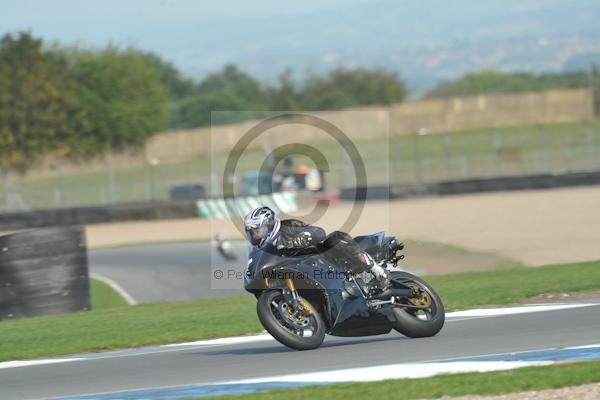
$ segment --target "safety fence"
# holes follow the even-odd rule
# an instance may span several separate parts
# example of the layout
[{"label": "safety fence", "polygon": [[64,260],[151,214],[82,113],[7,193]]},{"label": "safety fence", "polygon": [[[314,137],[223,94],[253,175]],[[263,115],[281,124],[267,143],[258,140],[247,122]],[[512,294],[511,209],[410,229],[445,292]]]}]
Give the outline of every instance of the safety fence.
[{"label": "safety fence", "polygon": [[444,181],[432,183],[393,185],[377,185],[359,188],[353,187],[343,188],[340,193],[340,199],[346,201],[353,201],[357,199],[384,201],[394,199],[424,196],[436,196],[503,191],[544,189],[564,187],[600,185],[600,171],[587,171],[558,174],[532,174],[517,176]]},{"label": "safety fence", "polygon": [[242,217],[248,212],[254,208],[262,206],[267,206],[278,212],[284,213],[295,212],[298,208],[297,192],[281,192],[266,195],[248,196],[229,198],[222,198],[203,200],[197,201],[198,210],[198,214],[201,219],[225,219],[238,217]]}]

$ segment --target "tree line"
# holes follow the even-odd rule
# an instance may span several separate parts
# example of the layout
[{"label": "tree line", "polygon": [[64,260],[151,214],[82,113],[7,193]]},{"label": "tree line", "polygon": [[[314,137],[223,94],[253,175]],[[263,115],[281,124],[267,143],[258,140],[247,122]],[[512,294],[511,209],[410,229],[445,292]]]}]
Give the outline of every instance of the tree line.
[{"label": "tree line", "polygon": [[285,111],[294,110],[331,110],[355,105],[386,104],[402,101],[408,92],[397,74],[379,69],[352,69],[338,68],[323,76],[311,75],[300,84],[294,81],[291,71],[286,71],[272,84],[263,83],[231,64],[199,81],[186,77],[172,64],[151,53],[132,48],[124,49],[111,46],[96,50],[47,45],[27,31],[6,35],[0,39],[0,169],[24,170],[46,154],[82,160],[102,154],[109,149],[117,151],[142,144],[150,135],[168,128],[188,128],[210,125],[212,111],[250,111],[259,115],[267,110]]},{"label": "tree line", "polygon": [[556,73],[546,73],[536,74],[524,72],[503,72],[492,70],[485,70],[473,73],[469,73],[458,79],[441,83],[427,93],[425,97],[430,98],[475,95],[490,93],[514,93],[543,91],[553,89],[586,88],[592,88],[597,92],[600,88],[600,74],[598,68],[595,64],[589,71]]},{"label": "tree line", "polygon": [[[6,35],[0,39],[0,169],[25,170],[33,163],[48,154],[78,160],[85,160],[111,150],[120,150],[141,145],[153,134],[169,128],[189,128],[234,121],[251,116],[259,117],[268,111],[331,110],[360,105],[384,105],[403,101],[407,96],[406,86],[396,73],[380,69],[338,67],[323,75],[310,74],[300,81],[295,79],[291,70],[285,70],[273,83],[262,82],[233,65],[228,65],[198,81],[186,76],[171,63],[154,54],[131,48],[124,49],[111,46],[100,49],[86,49],[47,45],[27,32]],[[600,75],[596,67],[589,72],[535,74],[486,71],[468,74],[457,80],[442,83],[426,94],[426,98],[495,93],[537,91],[558,88],[593,87],[600,94]],[[211,119],[211,111],[246,111],[227,114],[225,119]]]},{"label": "tree line", "polygon": [[166,127],[168,122],[168,93],[160,82],[158,70],[150,65],[142,54],[132,50],[121,50],[110,47],[97,51],[62,48],[45,49],[41,40],[33,37],[28,32],[15,35],[6,35],[0,41],[0,169],[25,170],[34,162],[48,154],[82,160],[102,153],[108,149],[119,149],[142,144],[150,134]]},{"label": "tree line", "polygon": [[[191,128],[217,122],[233,122],[225,120],[211,121],[211,111],[221,110],[234,111],[249,111],[239,116],[258,115],[267,110],[278,111],[298,111],[335,110],[358,105],[390,104],[403,101],[407,95],[407,90],[404,84],[395,73],[379,69],[368,69],[364,68],[348,69],[339,67],[322,76],[311,74],[300,83],[294,81],[291,70],[286,71],[278,77],[275,83],[263,83],[233,65],[227,65],[221,70],[209,75],[197,84],[176,74],[173,66],[163,63],[162,70],[170,71],[167,75],[175,79],[170,79],[168,85],[171,89],[172,99],[170,128]],[[233,113],[229,118],[236,118]]]}]

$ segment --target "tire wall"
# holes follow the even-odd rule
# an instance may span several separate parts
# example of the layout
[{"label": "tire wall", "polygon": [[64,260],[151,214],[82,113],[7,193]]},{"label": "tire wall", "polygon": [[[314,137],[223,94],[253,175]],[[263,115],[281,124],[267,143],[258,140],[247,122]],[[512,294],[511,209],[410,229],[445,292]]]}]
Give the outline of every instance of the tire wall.
[{"label": "tire wall", "polygon": [[128,204],[121,204],[109,206],[96,206],[59,209],[48,209],[17,212],[0,213],[0,230],[14,230],[32,228],[38,228],[54,226],[65,226],[132,221],[186,218],[193,218],[197,216],[197,207],[194,201],[182,202],[164,202]]},{"label": "tire wall", "polygon": [[90,310],[90,293],[85,233],[82,227],[59,227],[33,230],[0,236],[0,320],[24,317],[38,316]]}]

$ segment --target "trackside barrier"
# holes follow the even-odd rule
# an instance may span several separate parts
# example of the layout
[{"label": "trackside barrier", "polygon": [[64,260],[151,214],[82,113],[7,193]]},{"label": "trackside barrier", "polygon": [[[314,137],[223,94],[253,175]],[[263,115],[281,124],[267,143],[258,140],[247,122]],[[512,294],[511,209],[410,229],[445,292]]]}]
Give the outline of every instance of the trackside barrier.
[{"label": "trackside barrier", "polygon": [[96,206],[62,209],[46,209],[21,212],[0,213],[0,230],[13,230],[54,226],[66,226],[131,221],[188,218],[195,218],[197,211],[195,201],[171,201],[165,202],[135,203],[106,206]]},{"label": "trackside barrier", "polygon": [[[252,208],[264,204],[284,213],[296,211],[300,204],[310,205],[315,201],[311,194],[300,192],[281,192],[267,195],[238,197],[234,199],[212,199],[196,201],[176,201],[137,203],[63,209],[52,209],[18,212],[0,213],[0,231],[12,231],[22,229],[55,226],[85,225],[89,224],[134,221],[193,218],[198,217],[205,219],[212,218],[219,219],[242,216]],[[557,187],[592,185],[600,185],[600,171],[582,171],[557,174],[539,174],[504,177],[472,179],[419,184],[380,185],[356,188],[352,187],[342,188],[338,199],[345,201],[364,200],[385,200],[412,197],[511,190],[539,189]]]},{"label": "trackside barrier", "polygon": [[198,216],[202,219],[225,219],[242,217],[248,212],[254,208],[262,206],[267,206],[278,212],[287,213],[297,211],[298,207],[298,197],[296,192],[281,192],[264,195],[248,196],[241,197],[200,200],[197,202]]},{"label": "trackside barrier", "polygon": [[0,319],[9,319],[23,317],[39,316],[87,310],[90,310],[90,297],[86,240],[84,230],[80,227],[62,227],[41,229],[0,236]]},{"label": "trackside barrier", "polygon": [[360,189],[365,192],[364,199],[369,200],[382,200],[435,195],[446,195],[502,191],[542,189],[560,187],[594,185],[600,185],[600,171],[584,171],[582,172],[572,172],[561,174],[537,174],[505,177],[485,178],[438,182],[425,184],[397,185],[387,185],[371,186],[360,188],[349,187],[341,189],[340,199],[346,201],[355,201],[356,190]]}]

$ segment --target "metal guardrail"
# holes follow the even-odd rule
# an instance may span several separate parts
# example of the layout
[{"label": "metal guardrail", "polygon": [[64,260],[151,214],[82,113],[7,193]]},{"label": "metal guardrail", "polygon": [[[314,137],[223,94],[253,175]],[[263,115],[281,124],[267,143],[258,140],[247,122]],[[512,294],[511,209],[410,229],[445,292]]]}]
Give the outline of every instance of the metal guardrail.
[{"label": "metal guardrail", "polygon": [[[238,197],[234,199],[211,199],[198,201],[164,202],[155,202],[61,209],[38,210],[25,212],[0,213],[0,231],[5,231],[39,227],[62,226],[131,221],[190,218],[199,217],[203,219],[219,219],[242,216],[251,209],[260,205],[267,205],[280,212],[289,213],[298,209],[298,192],[282,192],[268,195]],[[513,190],[538,189],[571,186],[594,185],[600,184],[600,171],[581,171],[558,174],[544,173],[504,177],[451,180],[431,183],[395,185],[377,185],[359,188],[359,196],[367,200],[384,200],[410,197]],[[353,187],[341,188],[339,200],[352,201],[356,199],[357,188]]]},{"label": "metal guardrail", "polygon": [[196,201],[177,201],[119,204],[115,205],[26,211],[6,213],[0,213],[0,231],[4,231],[55,226],[85,225],[90,224],[119,222],[170,219],[179,219],[199,217],[205,219],[220,219],[232,217],[240,217],[253,208],[262,205],[267,205],[277,211],[285,213],[292,212],[298,209],[298,192],[281,192],[267,195],[243,196],[230,199],[219,198]]},{"label": "metal guardrail", "polygon": [[57,209],[38,210],[6,213],[0,213],[0,230],[15,230],[29,228],[56,226],[83,225],[99,223],[105,223],[129,221],[192,218],[196,216],[197,211],[195,201],[185,202],[157,202],[122,204],[113,205]]},{"label": "metal guardrail", "polygon": [[[600,171],[580,171],[560,174],[535,174],[505,177],[482,178],[446,181],[422,184],[400,185],[381,185],[362,188],[365,200],[382,200],[422,196],[445,195],[485,192],[540,189],[573,186],[600,185]],[[340,200],[351,201],[356,199],[357,188],[350,187],[341,189]]]},{"label": "metal guardrail", "polygon": [[224,219],[238,217],[242,217],[253,208],[263,206],[268,206],[277,212],[288,213],[298,210],[298,196],[296,192],[281,192],[266,195],[246,196],[227,199],[220,198],[214,199],[200,200],[197,202],[198,210],[198,216],[202,219]]}]

